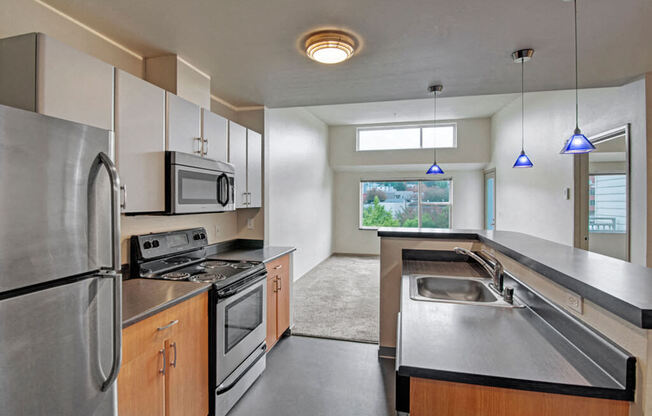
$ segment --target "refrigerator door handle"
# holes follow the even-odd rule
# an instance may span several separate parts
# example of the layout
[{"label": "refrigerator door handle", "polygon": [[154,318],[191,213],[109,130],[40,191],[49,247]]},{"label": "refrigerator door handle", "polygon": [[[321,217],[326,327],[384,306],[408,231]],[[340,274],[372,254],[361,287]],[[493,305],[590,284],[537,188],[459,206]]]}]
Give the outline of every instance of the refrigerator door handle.
[{"label": "refrigerator door handle", "polygon": [[103,383],[101,387],[101,391],[107,391],[117,378],[121,363],[122,325],[122,304],[121,300],[122,288],[120,253],[120,182],[116,167],[109,157],[104,152],[100,152],[91,170],[90,182],[93,184],[101,167],[105,168],[109,176],[111,187],[111,238],[112,242],[111,247],[111,270],[102,271],[102,276],[113,279],[113,360],[111,370],[108,377]]}]

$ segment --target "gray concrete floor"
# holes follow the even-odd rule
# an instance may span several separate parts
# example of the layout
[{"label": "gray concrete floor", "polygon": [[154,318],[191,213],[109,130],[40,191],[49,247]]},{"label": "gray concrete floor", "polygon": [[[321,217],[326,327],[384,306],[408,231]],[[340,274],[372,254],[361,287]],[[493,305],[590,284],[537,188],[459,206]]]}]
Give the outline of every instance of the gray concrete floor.
[{"label": "gray concrete floor", "polygon": [[291,336],[280,340],[268,354],[266,370],[256,382],[234,407],[228,416],[382,416],[396,415],[394,408],[395,392],[394,381],[395,373],[393,360],[381,359],[377,358],[378,345],[296,336]]}]

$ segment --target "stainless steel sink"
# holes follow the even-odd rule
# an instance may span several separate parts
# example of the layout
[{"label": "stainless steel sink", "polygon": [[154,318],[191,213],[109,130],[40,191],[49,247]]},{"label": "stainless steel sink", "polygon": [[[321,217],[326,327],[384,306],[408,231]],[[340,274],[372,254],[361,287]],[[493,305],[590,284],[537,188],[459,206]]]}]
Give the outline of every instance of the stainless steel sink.
[{"label": "stainless steel sink", "polygon": [[490,287],[490,279],[466,277],[430,276],[416,275],[410,277],[410,298],[414,300],[425,301],[455,303],[507,307],[520,307],[521,305],[516,301],[512,304],[507,302],[494,290]]}]

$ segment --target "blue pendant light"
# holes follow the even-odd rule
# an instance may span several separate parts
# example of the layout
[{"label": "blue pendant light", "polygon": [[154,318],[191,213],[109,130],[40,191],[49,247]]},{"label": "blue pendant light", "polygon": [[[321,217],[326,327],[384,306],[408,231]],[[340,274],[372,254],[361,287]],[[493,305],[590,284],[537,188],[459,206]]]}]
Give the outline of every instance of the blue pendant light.
[{"label": "blue pendant light", "polygon": [[578,154],[587,153],[595,150],[595,146],[591,142],[580,130],[578,120],[578,108],[579,110],[578,101],[578,50],[577,43],[578,45],[577,24],[577,1],[573,0],[574,8],[574,14],[575,56],[575,81],[576,115],[576,127],[572,136],[567,140],[560,153],[565,154]]},{"label": "blue pendant light", "polygon": [[524,151],[524,63],[528,61],[532,58],[534,51],[533,49],[521,49],[512,53],[513,62],[521,64],[521,96],[522,118],[521,122],[522,132],[522,144],[521,151],[512,168],[530,168],[534,165]]},{"label": "blue pendant light", "polygon": [[[436,138],[436,102],[437,94],[443,90],[443,85],[431,85],[428,90],[434,93],[434,116],[433,127],[434,125],[433,133]],[[437,163],[436,159],[436,140],[433,144],[434,154],[434,158],[433,163],[430,168],[426,172],[426,174],[431,174],[435,175],[440,174],[444,174],[444,172],[441,168]]]}]

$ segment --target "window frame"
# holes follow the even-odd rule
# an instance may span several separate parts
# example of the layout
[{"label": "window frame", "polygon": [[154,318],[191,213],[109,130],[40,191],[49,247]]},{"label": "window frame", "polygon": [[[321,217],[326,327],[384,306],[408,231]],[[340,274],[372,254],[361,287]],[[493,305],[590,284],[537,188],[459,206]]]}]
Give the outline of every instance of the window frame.
[{"label": "window frame", "polygon": [[[441,177],[443,178],[431,179],[425,179],[421,178],[413,179],[360,179],[358,191],[358,208],[359,212],[358,219],[358,230],[369,230],[373,231],[384,227],[370,226],[363,226],[363,215],[364,205],[362,197],[363,191],[363,184],[371,182],[417,182],[418,186],[417,211],[418,227],[413,229],[422,229],[422,223],[421,215],[422,211],[422,205],[433,206],[449,206],[449,227],[446,229],[451,229],[453,222],[453,193],[454,182],[452,177]],[[438,181],[449,181],[449,202],[423,202],[422,197],[421,186],[422,182],[435,182]],[[403,228],[401,227],[387,227],[390,228]]]},{"label": "window frame", "polygon": [[[433,127],[433,123],[420,123],[418,124],[392,125],[384,126],[362,126],[356,127],[356,152],[376,152],[397,151],[414,150],[433,149],[434,147],[423,147],[423,129]],[[360,132],[363,131],[398,130],[403,129],[414,129],[419,128],[419,147],[407,148],[375,149],[360,149]],[[447,147],[436,147],[438,149],[454,149],[458,147],[457,132],[457,122],[439,122],[434,124],[434,127],[444,127],[453,126],[453,146]]]}]

